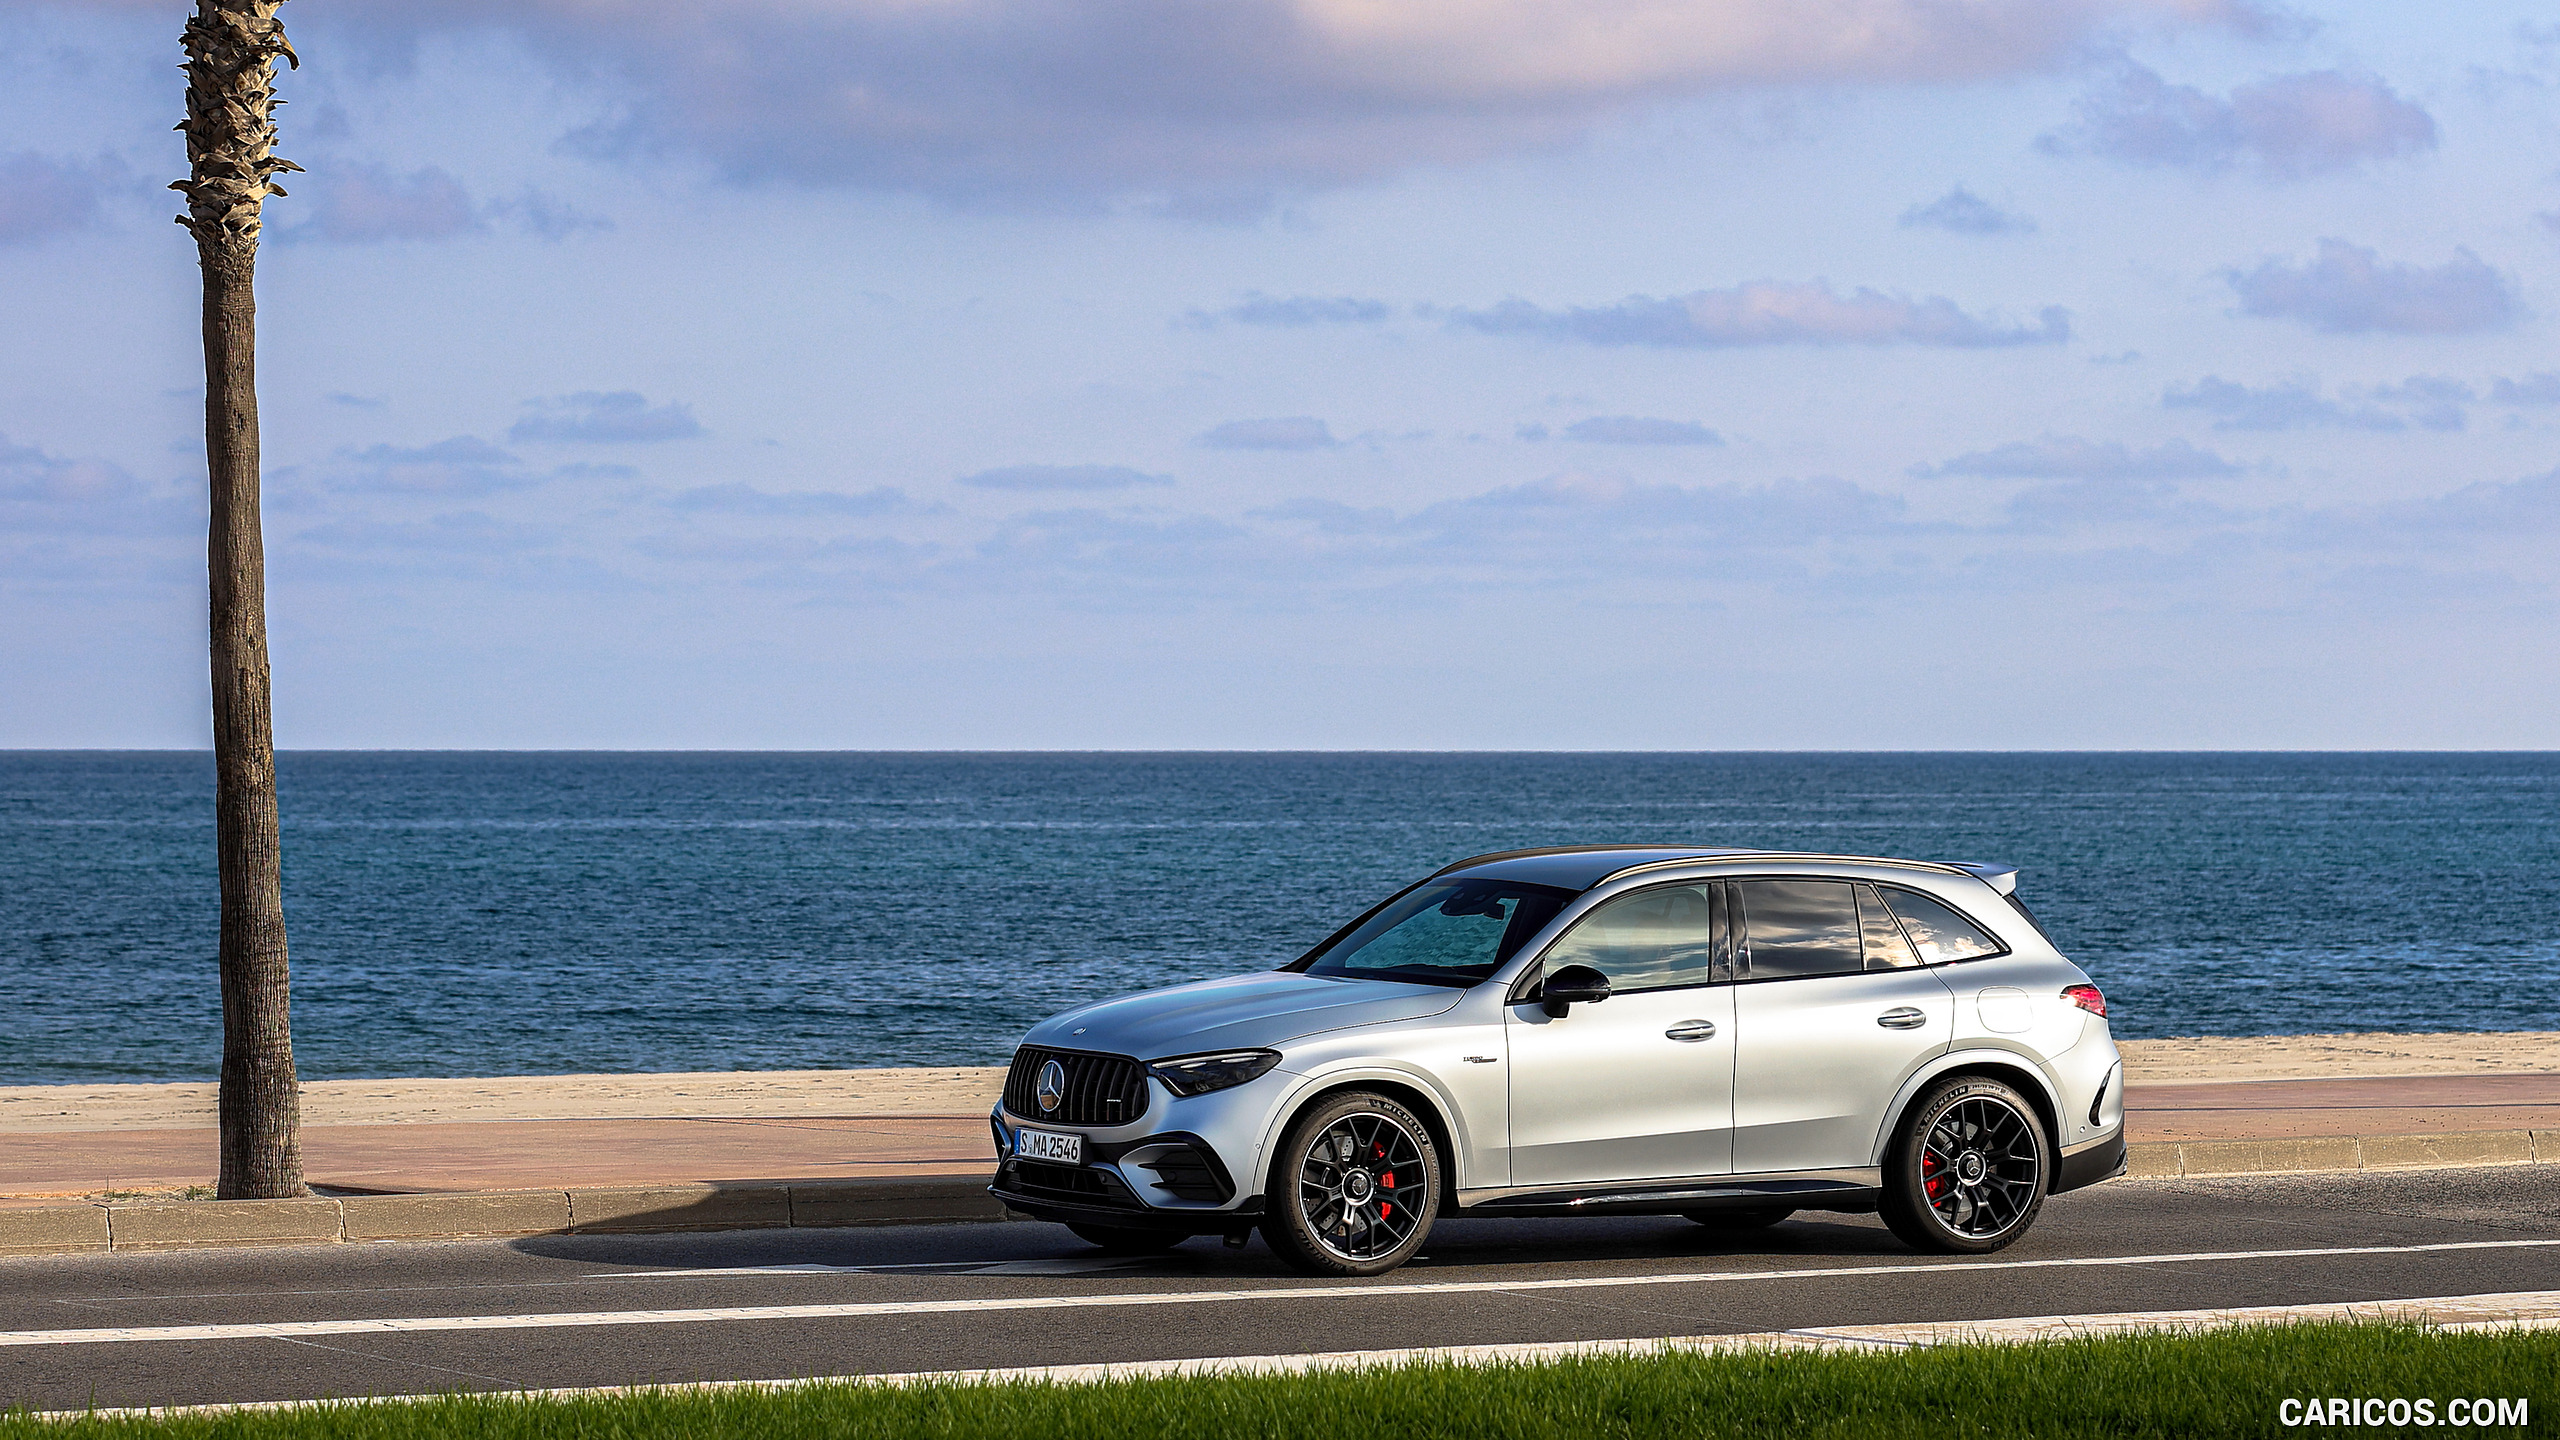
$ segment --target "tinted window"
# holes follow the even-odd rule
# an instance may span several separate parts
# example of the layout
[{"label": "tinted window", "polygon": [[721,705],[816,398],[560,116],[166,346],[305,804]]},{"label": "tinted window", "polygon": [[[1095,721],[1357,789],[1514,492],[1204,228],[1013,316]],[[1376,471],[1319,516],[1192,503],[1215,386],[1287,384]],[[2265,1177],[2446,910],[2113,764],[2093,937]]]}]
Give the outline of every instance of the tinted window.
[{"label": "tinted window", "polygon": [[1894,917],[1881,902],[1875,886],[1859,885],[1856,889],[1864,948],[1865,968],[1871,970],[1914,967],[1921,962]]},{"label": "tinted window", "polygon": [[1394,900],[1320,950],[1303,968],[1310,974],[1469,985],[1485,978],[1558,913],[1573,892],[1550,886],[1481,880],[1428,881]]},{"label": "tinted window", "polygon": [[1887,889],[1882,893],[1925,965],[1964,960],[2000,953],[2006,948],[1948,906],[1935,900],[1904,889]]},{"label": "tinted window", "polygon": [[1723,977],[1715,971],[1721,918],[1709,885],[1665,887],[1637,892],[1608,901],[1590,912],[1547,952],[1542,962],[1547,972],[1568,964],[1588,965],[1609,977],[1613,991],[1620,993],[1704,984]]},{"label": "tinted window", "polygon": [[1742,921],[1747,937],[1750,979],[1856,972],[1864,968],[1863,942],[1852,884],[1841,881],[1793,880],[1744,880],[1734,885],[1742,904]]}]

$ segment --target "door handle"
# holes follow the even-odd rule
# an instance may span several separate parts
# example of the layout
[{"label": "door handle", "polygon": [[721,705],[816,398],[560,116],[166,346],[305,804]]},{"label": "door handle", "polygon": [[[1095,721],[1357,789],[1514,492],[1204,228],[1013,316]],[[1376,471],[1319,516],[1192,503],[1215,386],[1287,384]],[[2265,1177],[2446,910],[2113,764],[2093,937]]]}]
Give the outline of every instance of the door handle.
[{"label": "door handle", "polygon": [[1713,1022],[1706,1020],[1691,1020],[1679,1023],[1666,1030],[1666,1037],[1674,1041],[1687,1042],[1701,1042],[1712,1038],[1716,1033],[1717,1028]]},{"label": "door handle", "polygon": [[1892,1029],[1910,1029],[1920,1027],[1926,1023],[1925,1013],[1918,1008],[1905,1006],[1887,1010],[1877,1017],[1877,1025]]}]

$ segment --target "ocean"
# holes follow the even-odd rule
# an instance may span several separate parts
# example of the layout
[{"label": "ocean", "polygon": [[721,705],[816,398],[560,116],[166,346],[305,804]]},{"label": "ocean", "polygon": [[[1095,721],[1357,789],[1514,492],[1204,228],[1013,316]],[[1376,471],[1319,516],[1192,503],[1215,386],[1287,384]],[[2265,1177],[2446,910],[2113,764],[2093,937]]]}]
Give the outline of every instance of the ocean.
[{"label": "ocean", "polygon": [[[1400,884],[1470,853],[1554,843],[1658,841],[2007,862],[2048,931],[2108,991],[2119,1036],[2560,1028],[2560,754],[361,753],[300,751],[279,758],[298,1061],[306,1079],[996,1063],[1039,1017],[1089,997],[1277,966]],[[210,757],[204,753],[0,752],[0,1084],[211,1079],[220,1059]]]}]

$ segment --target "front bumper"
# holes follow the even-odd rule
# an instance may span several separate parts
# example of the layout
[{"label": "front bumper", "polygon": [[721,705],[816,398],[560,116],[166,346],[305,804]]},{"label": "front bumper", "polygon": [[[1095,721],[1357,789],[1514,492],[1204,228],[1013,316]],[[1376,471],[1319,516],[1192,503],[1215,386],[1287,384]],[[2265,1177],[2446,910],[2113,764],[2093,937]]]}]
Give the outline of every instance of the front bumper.
[{"label": "front bumper", "polygon": [[989,1117],[999,1167],[989,1193],[1012,1209],[1046,1220],[1127,1228],[1171,1229],[1200,1234],[1229,1233],[1261,1213],[1260,1196],[1239,1200],[1236,1180],[1210,1140],[1180,1129],[1109,1141],[1076,1127],[1084,1136],[1084,1164],[1071,1165],[1016,1156],[1013,1131],[1018,1121],[999,1104]]}]

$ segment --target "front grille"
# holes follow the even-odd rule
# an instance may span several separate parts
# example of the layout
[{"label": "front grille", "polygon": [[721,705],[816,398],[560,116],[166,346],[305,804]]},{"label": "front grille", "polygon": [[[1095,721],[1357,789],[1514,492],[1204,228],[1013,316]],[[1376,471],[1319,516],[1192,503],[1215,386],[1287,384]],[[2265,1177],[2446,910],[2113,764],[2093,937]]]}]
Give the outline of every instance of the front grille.
[{"label": "front grille", "polygon": [[[1018,1049],[1005,1084],[1003,1102],[1006,1109],[1022,1118],[1074,1125],[1117,1125],[1134,1121],[1146,1110],[1146,1070],[1129,1057],[1027,1046]],[[1037,1095],[1040,1070],[1052,1059],[1063,1067],[1065,1081],[1063,1098],[1054,1110],[1042,1110]]]}]

